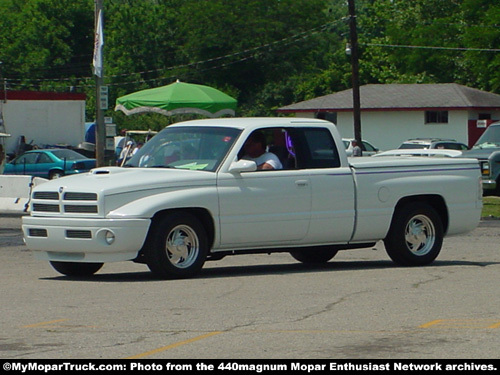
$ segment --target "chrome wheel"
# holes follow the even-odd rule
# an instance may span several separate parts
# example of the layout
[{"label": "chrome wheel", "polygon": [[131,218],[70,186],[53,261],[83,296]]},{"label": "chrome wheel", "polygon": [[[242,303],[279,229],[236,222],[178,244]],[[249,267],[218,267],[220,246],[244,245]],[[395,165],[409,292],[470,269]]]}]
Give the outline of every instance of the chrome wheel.
[{"label": "chrome wheel", "polygon": [[433,223],[426,215],[416,215],[407,224],[405,232],[405,240],[408,248],[415,256],[422,256],[428,254],[432,249],[434,245],[436,236],[436,231]]},{"label": "chrome wheel", "polygon": [[145,245],[145,257],[146,263],[153,273],[162,278],[183,278],[193,276],[199,272],[205,262],[209,250],[208,237],[205,228],[199,220],[193,215],[187,212],[177,211],[157,219],[153,223]]},{"label": "chrome wheel", "polygon": [[166,247],[165,249],[168,260],[176,267],[181,268],[186,268],[191,266],[196,260],[200,250],[199,240],[195,231],[190,227],[186,225],[178,225],[171,230],[166,239]]},{"label": "chrome wheel", "polygon": [[441,251],[444,233],[443,221],[435,209],[427,203],[421,202],[410,202],[398,207],[394,214],[389,232],[384,240],[384,244],[387,252],[390,257],[395,263],[405,266],[420,266],[432,263]]}]

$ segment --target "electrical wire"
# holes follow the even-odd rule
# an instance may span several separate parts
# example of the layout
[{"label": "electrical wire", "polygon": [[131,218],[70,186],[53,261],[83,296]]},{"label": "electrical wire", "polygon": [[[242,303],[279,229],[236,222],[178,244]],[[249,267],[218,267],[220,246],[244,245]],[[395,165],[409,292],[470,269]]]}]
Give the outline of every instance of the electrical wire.
[{"label": "electrical wire", "polygon": [[429,46],[407,45],[387,44],[365,43],[359,43],[360,45],[364,45],[372,47],[380,47],[401,48],[422,49],[445,50],[469,51],[490,52],[500,52],[500,49],[477,48],[463,47],[451,47]]},{"label": "electrical wire", "polygon": [[[220,68],[247,60],[253,58],[255,53],[265,50],[288,45],[298,42],[320,33],[336,24],[345,20],[345,17],[341,19],[327,23],[311,29],[271,42],[237,52],[224,55],[204,60],[174,66],[148,70],[138,72],[113,75],[106,75],[105,79],[111,79],[135,76],[176,70],[213,63],[237,57],[242,57],[235,61],[223,63],[217,66],[208,69],[213,69]],[[27,87],[35,87],[44,82],[73,82],[76,80],[90,81],[94,78],[89,76],[87,77],[57,78],[29,79],[30,80],[21,79],[4,79],[12,84],[21,85]],[[108,84],[114,86],[125,84],[134,84],[158,80],[164,78],[156,78],[149,80],[143,80],[123,83],[117,82]],[[83,86],[73,86],[76,87],[88,87],[94,85],[85,85]]]}]

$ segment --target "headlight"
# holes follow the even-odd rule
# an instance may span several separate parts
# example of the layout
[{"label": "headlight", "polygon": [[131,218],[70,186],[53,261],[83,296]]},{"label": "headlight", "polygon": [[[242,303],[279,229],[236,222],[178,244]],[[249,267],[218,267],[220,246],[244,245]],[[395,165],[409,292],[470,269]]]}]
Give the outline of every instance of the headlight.
[{"label": "headlight", "polygon": [[489,162],[485,161],[487,162],[481,162],[481,174],[484,176],[489,176],[490,174],[490,167]]}]

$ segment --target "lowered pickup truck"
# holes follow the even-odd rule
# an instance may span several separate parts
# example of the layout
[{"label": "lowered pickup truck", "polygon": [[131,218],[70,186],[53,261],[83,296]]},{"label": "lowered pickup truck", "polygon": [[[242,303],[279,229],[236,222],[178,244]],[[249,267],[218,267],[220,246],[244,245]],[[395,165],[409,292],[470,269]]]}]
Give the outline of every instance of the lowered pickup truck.
[{"label": "lowered pickup truck", "polygon": [[[74,276],[91,275],[99,270],[103,263],[130,260],[146,264],[153,273],[163,278],[190,277],[199,272],[206,260],[220,259],[227,255],[255,252],[288,252],[299,261],[307,263],[328,262],[339,250],[370,247],[382,239],[389,257],[398,265],[417,266],[430,264],[440,253],[444,236],[468,232],[478,225],[482,204],[482,194],[480,170],[476,159],[430,158],[348,158],[341,138],[334,124],[322,120],[291,118],[226,118],[189,121],[168,126],[145,145],[122,167],[101,167],[84,174],[69,176],[37,186],[32,192],[30,216],[23,217],[23,231],[26,244],[41,259],[48,260],[59,273]],[[283,169],[257,170],[256,163],[245,158],[242,151],[245,141],[256,131],[264,133],[270,151],[280,158]]]}]

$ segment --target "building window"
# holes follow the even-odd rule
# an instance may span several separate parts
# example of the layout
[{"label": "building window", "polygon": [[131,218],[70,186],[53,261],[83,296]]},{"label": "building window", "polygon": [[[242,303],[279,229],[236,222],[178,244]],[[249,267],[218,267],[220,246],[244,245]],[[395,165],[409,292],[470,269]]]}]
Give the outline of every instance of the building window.
[{"label": "building window", "polygon": [[491,120],[491,114],[487,113],[479,113],[478,116],[478,120]]},{"label": "building window", "polygon": [[425,123],[428,124],[444,124],[448,123],[448,111],[426,111],[425,114]]}]

